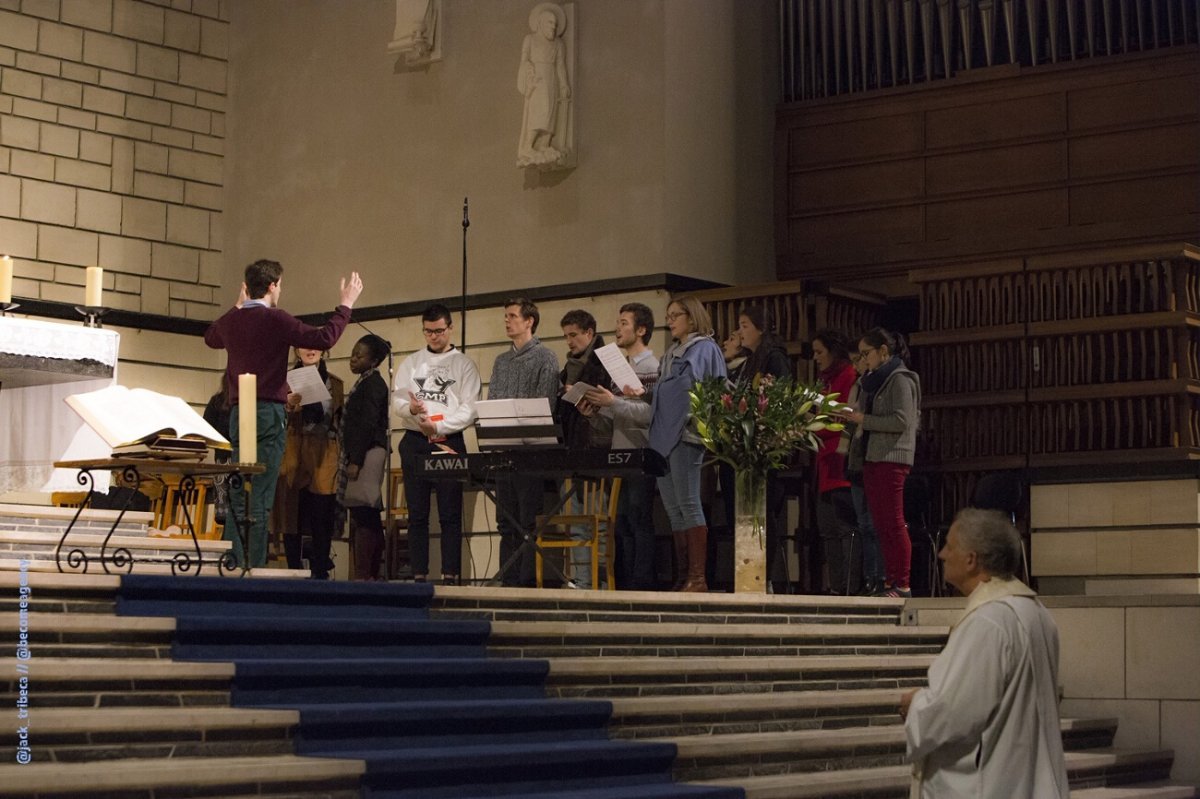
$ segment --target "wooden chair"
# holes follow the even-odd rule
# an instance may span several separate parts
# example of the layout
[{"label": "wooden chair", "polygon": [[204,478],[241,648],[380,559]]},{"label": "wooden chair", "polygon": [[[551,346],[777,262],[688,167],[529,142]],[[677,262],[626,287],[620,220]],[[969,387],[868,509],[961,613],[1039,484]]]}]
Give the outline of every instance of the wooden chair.
[{"label": "wooden chair", "polygon": [[[586,547],[591,549],[591,585],[595,588],[599,586],[600,536],[603,528],[606,543],[604,556],[608,590],[615,590],[615,529],[621,482],[621,478],[576,481],[566,480],[563,486],[564,493],[574,491],[577,495],[568,503],[567,508],[578,509],[578,513],[562,513],[549,517],[539,516],[537,522],[539,533],[537,540],[538,548],[568,550],[579,547]],[[590,526],[591,537],[587,540],[575,539],[570,536],[570,528],[577,525]],[[543,587],[543,555],[539,550],[535,555],[537,587]],[[554,532],[550,527],[563,527],[564,531]]]},{"label": "wooden chair", "polygon": [[384,571],[389,579],[399,579],[403,570],[409,562],[407,529],[409,524],[409,516],[404,489],[403,470],[400,466],[389,469],[391,505],[386,511],[384,530],[385,534]]},{"label": "wooden chair", "polygon": [[215,524],[215,514],[210,513],[208,502],[208,493],[211,482],[208,478],[196,479],[193,488],[185,490],[180,487],[180,475],[163,475],[161,495],[154,500],[152,509],[155,517],[153,526],[159,530],[165,531],[173,525],[180,527],[180,532],[169,537],[190,538],[184,511],[186,505],[198,539],[219,540],[222,535],[222,527]]},{"label": "wooden chair", "polygon": [[87,500],[89,491],[58,491],[51,494],[51,504],[57,507],[74,508],[78,508]]}]

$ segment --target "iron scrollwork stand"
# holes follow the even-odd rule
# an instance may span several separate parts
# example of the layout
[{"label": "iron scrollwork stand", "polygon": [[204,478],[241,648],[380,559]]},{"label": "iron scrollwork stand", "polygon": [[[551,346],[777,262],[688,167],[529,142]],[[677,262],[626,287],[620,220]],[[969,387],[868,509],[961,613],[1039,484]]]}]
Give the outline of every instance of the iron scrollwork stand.
[{"label": "iron scrollwork stand", "polygon": [[[135,561],[134,555],[127,546],[110,547],[110,543],[147,474],[180,474],[178,491],[181,496],[194,495],[199,476],[227,477],[232,488],[245,484],[246,514],[242,522],[230,508],[229,513],[243,546],[242,553],[248,553],[250,483],[249,474],[262,471],[262,467],[255,464],[203,464],[174,461],[113,459],[58,463],[57,467],[78,469],[77,482],[88,491],[55,548],[55,564],[60,572],[87,573],[94,558],[106,574],[132,573]],[[109,526],[97,555],[89,555],[83,545],[68,547],[67,542],[85,509],[90,507],[95,491],[95,479],[92,472],[97,469],[116,471],[119,476],[118,484],[129,491],[115,518]],[[172,575],[200,574],[204,565],[203,555],[188,502],[180,502],[187,531],[192,541],[193,551],[178,551],[170,559]],[[227,550],[216,560],[216,567],[222,576],[237,572],[244,576],[248,571],[248,560],[244,556],[240,565],[233,550]]]}]

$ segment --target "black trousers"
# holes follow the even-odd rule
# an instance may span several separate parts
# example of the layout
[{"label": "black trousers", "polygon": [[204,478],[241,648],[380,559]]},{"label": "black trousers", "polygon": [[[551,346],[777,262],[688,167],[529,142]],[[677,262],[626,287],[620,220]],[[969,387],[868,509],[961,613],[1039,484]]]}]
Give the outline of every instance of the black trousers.
[{"label": "black trousers", "polygon": [[[407,431],[398,444],[404,476],[404,486],[409,518],[408,534],[411,565],[414,575],[427,575],[429,571],[429,550],[431,495],[436,490],[439,521],[441,531],[441,574],[461,576],[463,485],[455,480],[432,480],[415,476],[417,462],[420,457],[440,451],[425,435],[414,431]],[[467,452],[462,432],[447,437],[445,444],[461,454]]]},{"label": "black trousers", "polygon": [[[516,475],[505,475],[497,479],[496,491],[497,499],[497,527],[500,534],[500,559],[502,567],[516,553],[527,535],[532,536],[536,523],[536,517],[542,511],[545,488],[543,479]],[[503,585],[512,586],[532,587],[536,584],[535,567],[535,554],[532,548],[526,548],[521,555],[500,577]]]}]

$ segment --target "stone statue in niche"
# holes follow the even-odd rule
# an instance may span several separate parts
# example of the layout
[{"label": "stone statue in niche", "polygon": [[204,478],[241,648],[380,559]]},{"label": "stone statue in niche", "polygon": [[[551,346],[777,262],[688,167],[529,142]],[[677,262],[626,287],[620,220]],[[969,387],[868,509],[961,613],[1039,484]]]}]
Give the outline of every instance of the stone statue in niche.
[{"label": "stone statue in niche", "polygon": [[518,149],[517,167],[550,170],[574,167],[572,96],[574,26],[570,25],[574,5],[567,8],[555,3],[543,2],[534,7],[529,16],[530,33],[524,37],[516,87],[525,99]]},{"label": "stone statue in niche", "polygon": [[396,0],[396,24],[393,35],[393,39],[388,46],[388,52],[403,56],[406,66],[418,66],[441,60],[441,33],[439,29],[441,14],[441,0]]}]

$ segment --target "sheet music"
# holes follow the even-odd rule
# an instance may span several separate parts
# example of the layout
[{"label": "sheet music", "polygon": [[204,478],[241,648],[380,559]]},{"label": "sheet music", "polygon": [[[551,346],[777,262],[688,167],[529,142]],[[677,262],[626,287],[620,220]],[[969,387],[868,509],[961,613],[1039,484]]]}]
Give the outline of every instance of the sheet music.
[{"label": "sheet music", "polygon": [[573,384],[563,395],[562,399],[576,406],[584,397],[587,391],[596,388],[588,383],[578,382]]},{"label": "sheet music", "polygon": [[644,386],[616,343],[612,343],[596,349],[594,351],[616,386],[622,390],[626,387],[631,387],[635,389],[640,389]]},{"label": "sheet music", "polygon": [[331,396],[324,382],[321,378],[317,365],[310,365],[291,370],[287,374],[287,381],[291,392],[301,394],[303,404],[309,404],[319,402],[325,402],[331,400]]}]

